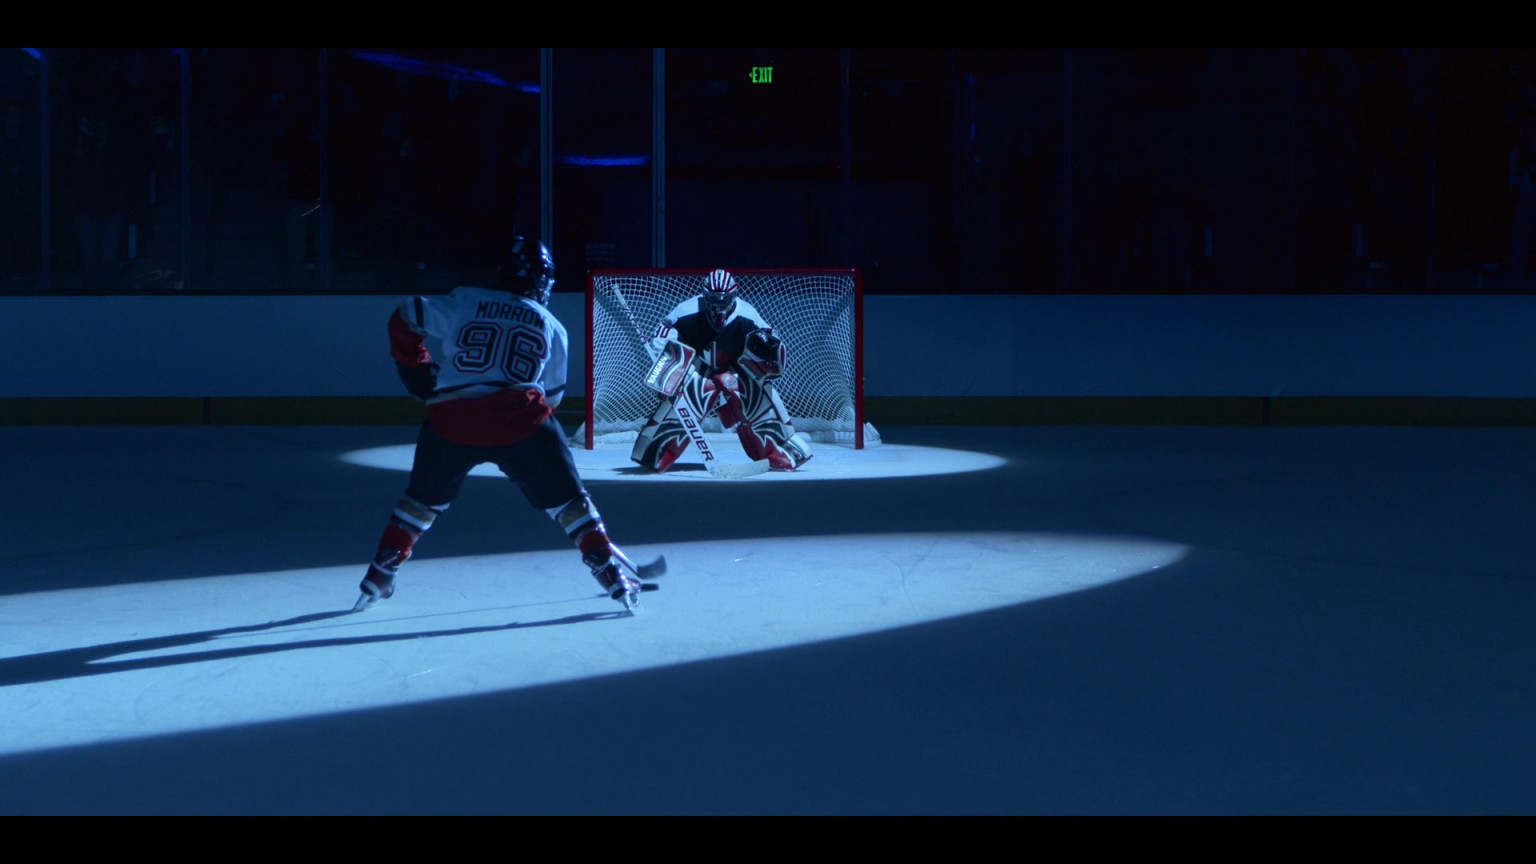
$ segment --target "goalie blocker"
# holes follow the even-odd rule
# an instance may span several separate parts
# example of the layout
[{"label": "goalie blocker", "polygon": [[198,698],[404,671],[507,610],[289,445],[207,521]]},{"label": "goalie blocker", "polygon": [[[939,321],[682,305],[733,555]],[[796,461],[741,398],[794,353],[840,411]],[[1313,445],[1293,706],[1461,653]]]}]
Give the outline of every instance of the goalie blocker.
[{"label": "goalie blocker", "polygon": [[673,339],[657,340],[656,359],[644,383],[663,397],[638,434],[631,456],[633,462],[659,472],[667,470],[692,442],[696,442],[708,462],[714,458],[698,424],[711,415],[717,415],[725,431],[734,431],[748,457],[755,461],[764,460],[774,470],[794,470],[812,457],[810,443],[804,434],[796,432],[781,399],[770,382],[782,373],[786,353],[783,344],[767,327],[750,333],[737,367],[742,374],[727,370],[708,370],[694,349]]}]

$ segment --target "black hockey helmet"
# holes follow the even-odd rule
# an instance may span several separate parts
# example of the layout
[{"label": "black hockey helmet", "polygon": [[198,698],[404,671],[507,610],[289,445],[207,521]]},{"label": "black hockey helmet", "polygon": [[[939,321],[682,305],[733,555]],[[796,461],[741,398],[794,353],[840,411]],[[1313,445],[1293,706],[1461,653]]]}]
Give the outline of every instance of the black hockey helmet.
[{"label": "black hockey helmet", "polygon": [[510,249],[498,269],[498,287],[502,290],[528,297],[546,306],[555,280],[555,269],[551,252],[542,242],[519,236],[513,239]]}]

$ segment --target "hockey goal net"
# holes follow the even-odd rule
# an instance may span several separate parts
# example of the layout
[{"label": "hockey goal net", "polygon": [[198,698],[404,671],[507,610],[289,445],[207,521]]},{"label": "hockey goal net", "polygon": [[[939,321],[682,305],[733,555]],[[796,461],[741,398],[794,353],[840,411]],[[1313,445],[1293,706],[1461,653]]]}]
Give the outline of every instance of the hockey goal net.
[{"label": "hockey goal net", "polygon": [[[732,269],[740,295],[762,315],[787,346],[785,371],[775,384],[796,429],[814,441],[860,448],[879,444],[878,432],[864,421],[862,391],[861,283],[857,271],[849,269]],[[599,443],[631,441],[656,407],[657,395],[643,384],[652,361],[644,347],[663,317],[683,301],[701,294],[707,269],[600,269],[589,272],[586,295],[588,397],[585,422],[574,438],[589,450]],[[722,434],[718,419],[710,418],[705,425],[706,434]]]}]

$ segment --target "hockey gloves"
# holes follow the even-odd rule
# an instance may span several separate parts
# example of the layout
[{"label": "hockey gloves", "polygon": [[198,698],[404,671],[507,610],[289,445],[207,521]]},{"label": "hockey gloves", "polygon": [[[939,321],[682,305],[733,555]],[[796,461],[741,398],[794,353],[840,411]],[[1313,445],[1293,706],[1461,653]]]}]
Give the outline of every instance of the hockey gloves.
[{"label": "hockey gloves", "polygon": [[410,367],[397,363],[397,373],[408,391],[416,398],[425,401],[435,393],[437,377],[440,366],[435,363],[431,363]]},{"label": "hockey gloves", "polygon": [[743,370],[756,380],[771,380],[781,376],[787,359],[787,351],[781,339],[769,327],[752,331],[746,338],[744,352],[738,363]]}]

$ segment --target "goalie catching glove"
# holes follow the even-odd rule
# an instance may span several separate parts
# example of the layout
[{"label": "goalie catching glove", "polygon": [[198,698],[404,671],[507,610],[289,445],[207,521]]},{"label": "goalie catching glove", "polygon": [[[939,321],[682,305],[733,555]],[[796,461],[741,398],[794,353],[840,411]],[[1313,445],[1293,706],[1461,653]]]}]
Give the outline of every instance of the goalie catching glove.
[{"label": "goalie catching glove", "polygon": [[739,367],[755,379],[760,381],[776,379],[782,375],[787,356],[787,351],[781,339],[769,328],[761,328],[750,333],[746,338],[742,357],[738,361]]}]

